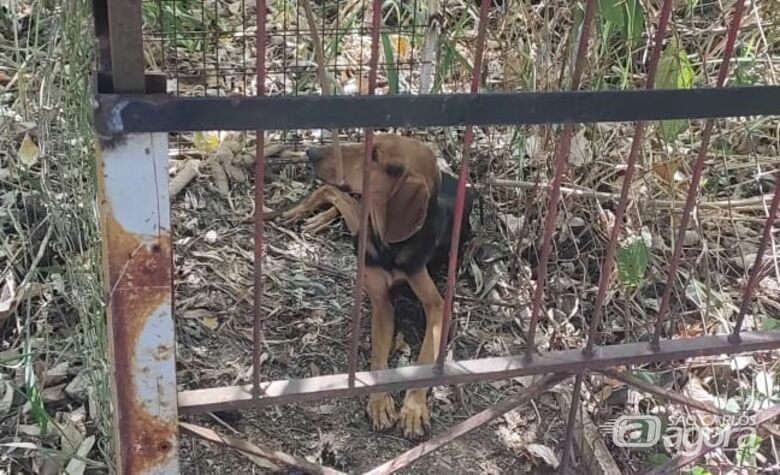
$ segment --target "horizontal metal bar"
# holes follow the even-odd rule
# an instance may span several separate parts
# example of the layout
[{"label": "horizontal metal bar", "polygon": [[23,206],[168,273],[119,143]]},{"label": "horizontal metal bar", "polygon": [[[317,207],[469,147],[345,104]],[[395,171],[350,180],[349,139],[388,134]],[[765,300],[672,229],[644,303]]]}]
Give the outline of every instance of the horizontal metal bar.
[{"label": "horizontal metal bar", "polygon": [[592,355],[586,355],[580,350],[555,351],[537,355],[530,363],[523,355],[515,356],[487,358],[446,363],[440,376],[435,370],[435,365],[411,366],[380,371],[356,373],[354,390],[350,388],[347,374],[328,375],[303,379],[274,381],[261,384],[265,395],[253,399],[251,385],[192,390],[178,393],[179,413],[189,414],[340,397],[346,397],[384,391],[393,391],[407,388],[469,383],[511,378],[518,376],[599,369],[617,366],[684,359],[691,357],[780,349],[780,331],[766,332],[744,332],[740,343],[730,343],[727,335],[709,336],[686,339],[662,341],[659,350],[652,351],[647,343],[633,343],[595,347]]},{"label": "horizontal metal bar", "polygon": [[98,132],[104,136],[133,132],[225,130],[266,130],[363,127],[410,127],[476,125],[495,125],[605,122],[697,118],[712,118],[765,115],[780,115],[780,85],[717,89],[606,91],[547,92],[365,96],[336,96],[183,98],[163,95],[98,95],[95,121]]}]

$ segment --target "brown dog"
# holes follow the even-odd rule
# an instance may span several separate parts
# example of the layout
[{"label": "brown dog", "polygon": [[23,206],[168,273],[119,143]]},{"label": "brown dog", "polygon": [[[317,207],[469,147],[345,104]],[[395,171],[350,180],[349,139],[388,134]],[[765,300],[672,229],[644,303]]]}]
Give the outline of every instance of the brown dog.
[{"label": "brown dog", "polygon": [[[391,135],[379,135],[374,138],[370,174],[370,215],[366,251],[365,288],[372,304],[371,337],[371,370],[386,370],[394,334],[395,317],[390,290],[396,285],[407,284],[421,302],[426,315],[426,332],[418,360],[418,364],[431,364],[436,360],[440,344],[444,301],[431,277],[431,271],[445,262],[449,253],[457,181],[454,177],[440,172],[434,154],[425,144],[413,139]],[[332,205],[344,219],[347,227],[357,243],[360,205],[349,193],[360,195],[363,189],[363,160],[365,145],[359,144],[341,145],[343,164],[343,181],[336,184],[335,155],[331,147],[310,148],[307,153],[316,176],[326,183],[298,205],[283,214],[286,219],[302,218],[325,205]],[[426,400],[427,388],[408,390],[399,415],[405,437],[420,438],[431,425]],[[367,411],[376,430],[389,429],[397,419],[394,401],[388,393],[376,393],[369,396]],[[468,189],[460,244],[466,240],[470,231],[469,216],[473,201],[473,192]],[[308,223],[308,229],[315,230],[325,227],[334,217],[334,213],[323,212]]]}]

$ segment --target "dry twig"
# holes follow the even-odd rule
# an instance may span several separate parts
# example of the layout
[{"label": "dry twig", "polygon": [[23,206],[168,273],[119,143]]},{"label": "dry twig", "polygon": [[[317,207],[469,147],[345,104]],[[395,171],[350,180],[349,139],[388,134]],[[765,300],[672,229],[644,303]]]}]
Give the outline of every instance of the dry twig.
[{"label": "dry twig", "polygon": [[342,472],[316,464],[307,461],[280,451],[228,435],[222,434],[208,428],[189,423],[180,422],[179,427],[183,432],[210,442],[222,445],[236,450],[242,453],[260,457],[271,461],[272,462],[298,468],[312,474],[331,475],[344,475]]},{"label": "dry twig", "polygon": [[[318,70],[318,74],[323,96],[332,95],[332,91],[331,84],[328,78],[327,73],[324,52],[320,40],[312,7],[309,0],[302,0],[301,3],[304,10],[312,40]],[[337,182],[341,182],[343,175],[343,168],[338,129],[332,129],[333,148],[336,155],[336,167],[335,171],[337,179]]]}]

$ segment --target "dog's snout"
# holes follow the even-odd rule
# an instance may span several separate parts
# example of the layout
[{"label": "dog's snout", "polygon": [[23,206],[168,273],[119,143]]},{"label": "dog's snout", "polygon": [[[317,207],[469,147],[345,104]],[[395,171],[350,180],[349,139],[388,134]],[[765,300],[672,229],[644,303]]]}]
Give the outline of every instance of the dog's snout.
[{"label": "dog's snout", "polygon": [[323,156],[322,152],[314,148],[309,148],[309,149],[305,151],[309,161],[313,164],[319,162],[323,157]]}]

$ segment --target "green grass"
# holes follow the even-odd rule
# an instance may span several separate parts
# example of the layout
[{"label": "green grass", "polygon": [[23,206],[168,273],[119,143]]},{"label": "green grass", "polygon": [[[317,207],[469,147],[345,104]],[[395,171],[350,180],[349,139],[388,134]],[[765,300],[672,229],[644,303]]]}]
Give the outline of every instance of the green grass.
[{"label": "green grass", "polygon": [[[22,386],[15,389],[26,397],[31,407],[29,423],[37,424],[43,433],[52,428],[53,412],[42,403],[41,382],[33,369],[38,363],[66,360],[88,372],[92,385],[91,400],[98,413],[90,413],[89,432],[96,433],[102,462],[108,463],[112,460],[110,394],[107,377],[105,325],[100,260],[100,242],[97,226],[94,149],[92,140],[90,75],[93,65],[93,43],[84,32],[91,32],[91,2],[87,0],[61,0],[47,3],[36,0],[28,3],[10,2],[18,8],[29,9],[28,24],[13,21],[9,22],[13,50],[5,52],[0,60],[16,62],[18,81],[8,91],[14,98],[11,106],[31,128],[29,132],[40,149],[38,161],[30,167],[12,166],[16,192],[22,196],[34,196],[46,217],[39,223],[19,219],[17,225],[24,234],[49,227],[47,238],[39,246],[29,242],[21,242],[24,251],[13,264],[19,273],[25,271],[28,283],[45,286],[51,291],[42,297],[28,299],[20,306],[16,316],[22,331],[17,334],[19,348],[23,355],[18,363],[24,371]],[[11,130],[0,133],[0,152],[14,158],[22,137]],[[49,264],[37,265],[44,253]],[[6,325],[6,337],[12,332]]]}]

